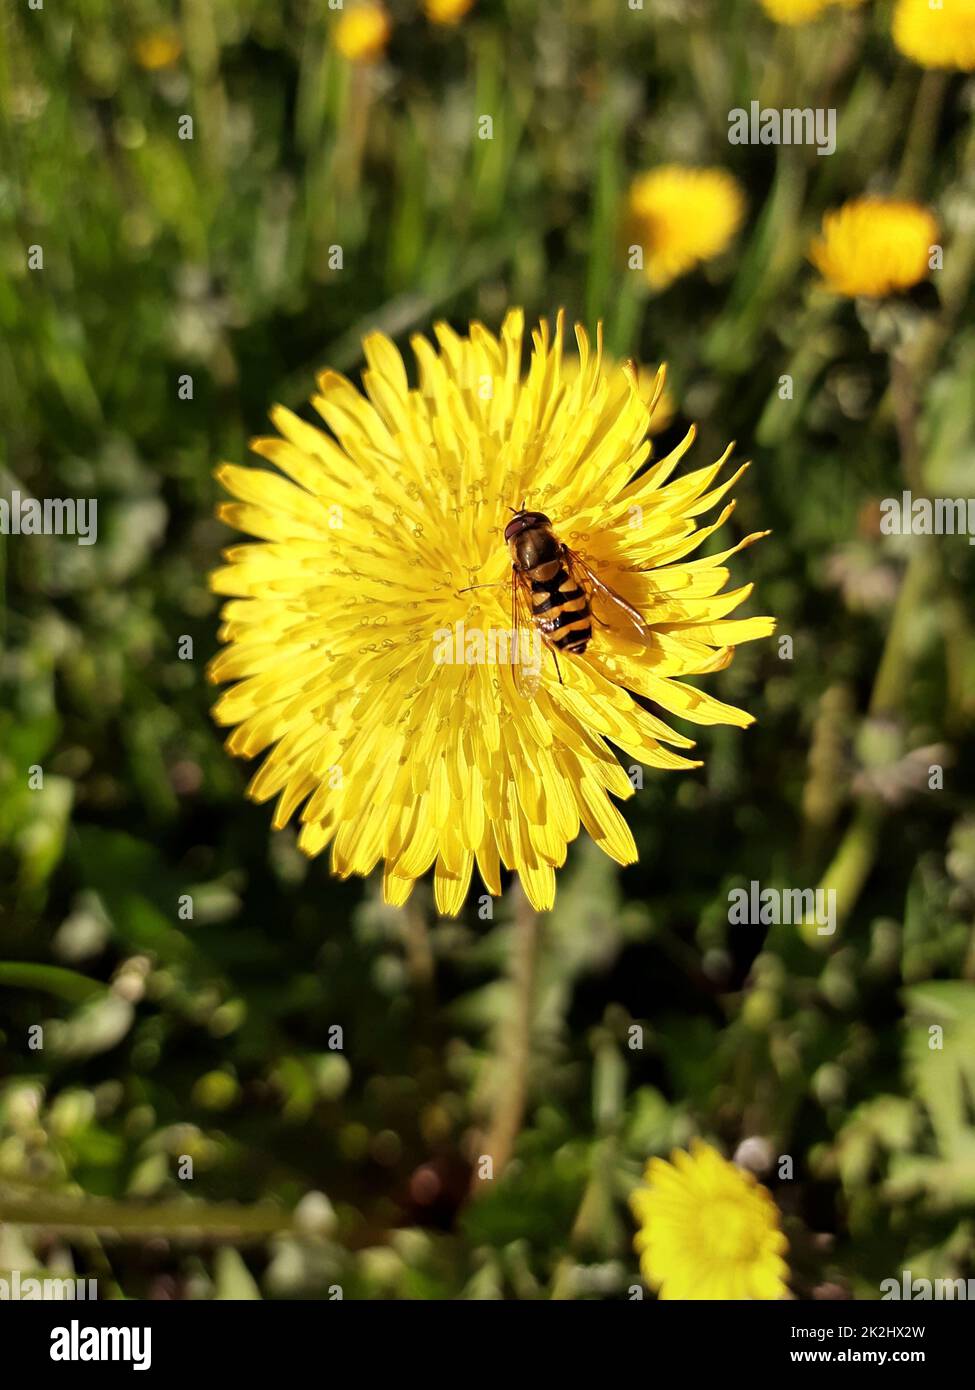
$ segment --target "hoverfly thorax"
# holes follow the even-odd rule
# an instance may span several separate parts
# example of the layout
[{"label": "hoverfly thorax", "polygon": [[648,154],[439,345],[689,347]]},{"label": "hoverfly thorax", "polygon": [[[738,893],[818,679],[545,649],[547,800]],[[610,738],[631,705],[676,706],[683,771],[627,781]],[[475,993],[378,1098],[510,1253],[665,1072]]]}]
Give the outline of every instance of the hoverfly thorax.
[{"label": "hoverfly thorax", "polygon": [[527,573],[539,564],[556,558],[559,552],[559,545],[553,531],[550,519],[543,513],[523,510],[516,513],[505,529],[504,537],[509,549],[514,566],[523,573]]}]

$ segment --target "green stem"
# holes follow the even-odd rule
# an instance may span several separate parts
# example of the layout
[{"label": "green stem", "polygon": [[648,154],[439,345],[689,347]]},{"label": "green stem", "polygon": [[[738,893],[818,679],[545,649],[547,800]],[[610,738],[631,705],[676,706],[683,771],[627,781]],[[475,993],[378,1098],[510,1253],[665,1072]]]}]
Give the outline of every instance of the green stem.
[{"label": "green stem", "polygon": [[[927,605],[937,588],[940,566],[929,537],[914,537],[909,560],[900,586],[874,682],[868,709],[868,718],[895,718],[901,714],[910,681],[912,665],[909,636],[913,616]],[[820,887],[836,890],[837,924],[844,922],[854,907],[875,862],[886,809],[881,801],[873,797],[864,798],[843,838],[833,860],[823,876]],[[913,383],[917,375],[916,358],[911,364],[895,356],[890,365],[902,470],[905,483],[910,489],[923,492],[924,480],[917,430],[917,403]],[[831,937],[808,935],[807,941],[825,946]]]},{"label": "green stem", "polygon": [[904,198],[915,198],[919,196],[932,162],[931,158],[938,129],[949,77],[945,70],[925,69],[920,79],[896,186],[897,195]]},{"label": "green stem", "polygon": [[799,428],[798,421],[804,418],[803,409],[825,364],[835,357],[836,350],[835,331],[832,326],[834,309],[827,296],[816,293],[808,298],[800,316],[798,328],[793,336],[794,346],[780,376],[788,376],[791,380],[792,396],[781,397],[777,388],[769,396],[755,431],[755,440],[764,448],[775,448],[782,444],[791,432]]},{"label": "green stem", "polygon": [[[834,891],[836,895],[836,927],[842,926],[854,908],[874,864],[879,846],[880,832],[884,816],[882,805],[873,798],[861,802],[832,861],[822,876],[819,887],[825,891]],[[803,925],[803,935],[807,944],[825,949],[834,938],[830,935],[818,934],[815,924]]]},{"label": "green stem", "polygon": [[925,537],[914,537],[908,565],[903,576],[880,662],[875,678],[868,713],[873,718],[896,716],[902,708],[911,670],[911,664],[907,638],[914,615],[927,603],[937,571],[935,559]]},{"label": "green stem", "polygon": [[12,962],[0,961],[0,986],[29,989],[48,993],[72,1003],[78,1003],[105,992],[106,985],[66,968],[31,962]]},{"label": "green stem", "polygon": [[0,1188],[0,1222],[36,1226],[69,1234],[77,1232],[89,1235],[94,1232],[107,1237],[143,1239],[160,1235],[200,1241],[215,1238],[239,1240],[259,1240],[293,1228],[293,1217],[289,1211],[268,1205],[247,1207],[231,1204],[211,1204],[184,1199],[148,1204],[128,1203],[93,1197],[76,1198],[34,1193],[14,1195]]},{"label": "green stem", "polygon": [[[513,943],[509,961],[509,980],[513,998],[513,1013],[499,1024],[501,1043],[490,1122],[480,1152],[492,1159],[490,1170],[493,1179],[498,1178],[510,1160],[524,1117],[528,1095],[528,1082],[531,1058],[537,961],[540,926],[538,915],[531,906],[519,883],[517,893]],[[487,1183],[476,1170],[472,1196],[487,1189]]]},{"label": "green stem", "polygon": [[642,272],[627,270],[624,274],[607,338],[607,347],[613,357],[619,359],[633,356],[639,359],[640,351],[640,336],[644,307],[648,297],[646,287],[642,280]]}]

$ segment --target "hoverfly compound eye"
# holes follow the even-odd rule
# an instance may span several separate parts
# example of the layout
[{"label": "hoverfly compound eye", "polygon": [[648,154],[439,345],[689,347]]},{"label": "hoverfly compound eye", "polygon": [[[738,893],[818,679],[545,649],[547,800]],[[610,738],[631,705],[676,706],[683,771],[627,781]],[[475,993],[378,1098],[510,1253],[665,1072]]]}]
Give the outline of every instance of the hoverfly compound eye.
[{"label": "hoverfly compound eye", "polygon": [[505,541],[509,541],[527,530],[537,527],[551,527],[551,521],[544,513],[523,510],[516,513],[506,527],[504,534]]}]

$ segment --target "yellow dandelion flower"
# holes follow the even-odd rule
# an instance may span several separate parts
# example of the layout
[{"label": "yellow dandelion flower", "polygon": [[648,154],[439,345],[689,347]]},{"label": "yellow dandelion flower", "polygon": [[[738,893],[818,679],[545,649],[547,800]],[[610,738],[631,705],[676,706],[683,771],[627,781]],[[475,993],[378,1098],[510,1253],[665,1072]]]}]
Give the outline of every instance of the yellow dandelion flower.
[{"label": "yellow dandelion flower", "polygon": [[782,25],[791,26],[798,26],[819,18],[828,8],[855,8],[862,4],[864,0],[760,0],[762,7],[771,19]]},{"label": "yellow dandelion flower", "polygon": [[929,273],[930,249],[937,243],[938,225],[931,211],[913,202],[877,197],[862,197],[848,202],[824,215],[821,232],[810,247],[809,257],[833,293],[849,296],[880,297],[905,290],[925,279]]},{"label": "yellow dandelion flower", "polygon": [[677,1149],[668,1162],[656,1157],[647,1164],[643,1184],[632,1193],[629,1203],[640,1228],[634,1240],[644,1281],[664,1300],[777,1300],[787,1295],[786,1237],[781,1230],[778,1210],[770,1193],[750,1174],[724,1159],[714,1148],[700,1141],[693,1141],[690,1153]]},{"label": "yellow dandelion flower", "polygon": [[906,56],[923,67],[975,71],[975,0],[943,0],[934,8],[929,0],[897,0],[893,17],[892,32],[895,45]]},{"label": "yellow dandelion flower", "polygon": [[[641,366],[637,368],[636,382],[638,391],[651,413],[647,434],[652,437],[664,432],[671,423],[676,413],[676,402],[667,384],[665,367],[662,363],[659,367]],[[572,383],[576,378],[579,368],[579,358],[570,353],[565,356],[562,366],[562,378],[567,383]],[[604,369],[608,374],[618,370],[621,365],[609,354],[604,351],[602,359]]]},{"label": "yellow dandelion flower", "polygon": [[627,223],[629,242],[642,247],[645,277],[653,288],[661,289],[702,262],[719,255],[727,246],[744,219],[745,201],[740,185],[728,171],[719,168],[697,169],[674,164],[661,166],[638,176],[629,190]]},{"label": "yellow dandelion flower", "polygon": [[335,27],[334,42],[339,53],[350,62],[367,63],[373,62],[381,56],[385,50],[391,33],[390,19],[384,7],[380,4],[367,0],[366,3],[356,4],[344,10]]},{"label": "yellow dandelion flower", "polygon": [[[333,873],[367,875],[383,861],[385,901],[400,905],[432,865],[437,908],[455,914],[465,899],[474,864],[491,894],[501,893],[501,867],[516,871],[536,908],[552,907],[556,874],[581,826],[622,865],[637,859],[633,836],[610,796],[627,799],[634,789],[608,744],[652,768],[689,768],[691,741],[634,700],[632,692],[693,723],[750,725],[752,718],[684,681],[728,666],[736,644],[771,633],[771,619],[727,617],[750,595],[750,585],[723,594],[727,558],[759,537],[751,534],[720,554],[686,558],[730,516],[731,502],[706,526],[695,520],[722,500],[742,471],[718,483],[731,448],[714,465],[666,483],[695,436],[635,477],[649,457],[649,409],[628,369],[609,370],[577,327],[578,368],[571,384],[563,376],[563,320],[534,332],[530,369],[522,376],[523,314],[512,310],[497,338],[476,322],[464,338],[442,323],[434,329],[440,352],[422,335],[411,340],[420,378],[413,388],[395,345],[377,332],[364,340],[363,393],[334,370],[321,373],[313,403],[330,434],[277,406],[270,415],[280,437],[256,439],[251,448],[281,472],[223,464],[216,475],[236,501],[220,505],[220,518],[259,541],[230,548],[210,587],[228,598],[210,679],[235,682],[214,707],[218,723],[235,726],[226,745],[237,756],[267,755],[247,789],[254,801],[278,797],[273,825],[282,828],[301,806],[299,848],[312,857],[330,845]],[[637,612],[640,628],[611,622],[628,611],[608,602],[586,641],[580,628],[585,596],[573,599],[572,642],[558,660],[541,636],[542,616],[512,624],[512,560],[505,534],[520,507],[543,510],[555,535]]]},{"label": "yellow dandelion flower", "polygon": [[[652,437],[664,432],[673,421],[677,408],[675,399],[667,385],[665,367],[662,363],[659,367],[641,366],[637,368],[637,390],[652,412],[647,430],[648,435]],[[616,364],[608,358],[607,366],[611,370]]]},{"label": "yellow dandelion flower", "polygon": [[180,33],[174,26],[164,26],[141,37],[134,43],[134,54],[137,64],[148,71],[160,70],[173,65],[182,56],[183,48]]},{"label": "yellow dandelion flower", "polygon": [[469,12],[475,0],[424,0],[423,7],[426,17],[433,23],[448,26],[456,24]]}]

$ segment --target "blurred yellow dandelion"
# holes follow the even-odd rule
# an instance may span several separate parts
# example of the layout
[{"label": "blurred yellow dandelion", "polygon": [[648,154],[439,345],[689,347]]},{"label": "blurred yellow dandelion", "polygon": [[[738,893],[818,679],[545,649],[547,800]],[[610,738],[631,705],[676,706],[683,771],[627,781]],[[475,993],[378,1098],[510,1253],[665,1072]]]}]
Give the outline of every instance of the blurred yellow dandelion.
[{"label": "blurred yellow dandelion", "polygon": [[761,5],[771,19],[782,25],[793,26],[802,25],[818,18],[829,8],[855,8],[862,4],[864,0],[760,0]]},{"label": "blurred yellow dandelion", "polygon": [[335,25],[334,43],[339,53],[351,62],[370,63],[379,58],[386,49],[391,30],[390,18],[382,4],[367,2],[354,4],[344,10]]},{"label": "blurred yellow dandelion", "polygon": [[762,7],[771,18],[781,25],[801,25],[819,17],[832,4],[832,0],[761,0]]},{"label": "blurred yellow dandelion", "polygon": [[929,273],[931,250],[937,244],[938,226],[932,212],[916,203],[880,197],[863,197],[848,202],[824,215],[821,232],[810,247],[809,257],[831,290],[840,295],[879,297],[905,290],[925,279]]},{"label": "blurred yellow dandelion", "polygon": [[892,32],[895,45],[906,56],[923,67],[975,71],[975,0],[942,0],[934,5],[928,0],[897,0],[893,17]]},{"label": "blurred yellow dandelion", "polygon": [[717,256],[725,249],[744,218],[745,202],[741,187],[731,174],[719,168],[692,168],[674,164],[657,167],[639,176],[631,184],[628,199],[627,233],[630,246],[638,246],[642,253],[644,275],[652,287],[661,289],[702,262]]},{"label": "blurred yellow dandelion", "polygon": [[779,1212],[769,1192],[752,1175],[724,1159],[714,1148],[696,1139],[689,1152],[676,1150],[669,1161],[654,1157],[646,1166],[643,1182],[632,1194],[629,1203],[640,1228],[634,1240],[643,1279],[663,1300],[778,1300],[788,1294],[787,1240],[780,1227]]},{"label": "blurred yellow dandelion", "polygon": [[[554,903],[556,871],[581,826],[620,864],[638,857],[629,827],[608,794],[626,799],[634,787],[608,745],[651,767],[680,769],[699,765],[683,755],[694,744],[634,700],[631,691],[694,723],[749,725],[753,719],[683,681],[727,667],[736,644],[770,634],[770,618],[727,618],[750,594],[750,585],[724,593],[727,558],[759,537],[752,533],[722,553],[686,558],[731,515],[729,502],[708,526],[696,522],[725,496],[743,470],[717,483],[731,448],[715,464],[667,483],[695,434],[647,470],[649,409],[629,368],[609,368],[577,327],[578,366],[570,383],[563,372],[563,321],[536,330],[528,375],[522,375],[523,314],[512,310],[497,338],[476,322],[464,338],[442,323],[434,329],[440,351],[419,334],[411,340],[420,379],[412,389],[398,349],[380,333],[364,340],[363,393],[336,371],[322,372],[313,402],[330,435],[277,406],[270,417],[281,435],[251,443],[280,472],[223,464],[216,475],[236,501],[220,506],[220,518],[259,541],[230,548],[210,585],[228,598],[210,679],[236,682],[215,706],[218,723],[235,726],[226,746],[237,756],[268,754],[247,789],[254,801],[278,797],[273,823],[280,829],[301,809],[300,849],[314,856],[330,845],[333,873],[367,875],[382,860],[386,902],[401,904],[432,865],[439,911],[456,914],[464,901],[475,862],[490,893],[501,893],[501,867],[517,870],[531,903],[544,910]],[[643,635],[596,624],[583,654],[565,648],[557,671],[550,646],[543,648],[536,689],[525,695],[510,651],[491,656],[490,635],[512,632],[512,564],[504,534],[521,506],[544,509],[558,535],[643,618]]]},{"label": "blurred yellow dandelion", "polygon": [[433,23],[448,26],[456,24],[469,12],[475,0],[423,0],[423,7],[426,17]]},{"label": "blurred yellow dandelion", "polygon": [[183,48],[179,31],[173,26],[165,26],[150,32],[136,40],[134,47],[134,56],[138,65],[149,71],[160,70],[173,65],[182,56]]}]

